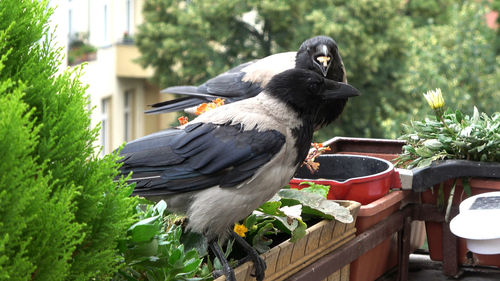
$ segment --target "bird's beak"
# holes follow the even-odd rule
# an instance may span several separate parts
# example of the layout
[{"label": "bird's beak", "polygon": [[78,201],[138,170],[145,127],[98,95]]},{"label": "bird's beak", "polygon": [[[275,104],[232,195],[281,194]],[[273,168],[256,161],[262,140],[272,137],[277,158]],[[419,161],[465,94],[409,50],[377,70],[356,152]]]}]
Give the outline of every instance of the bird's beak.
[{"label": "bird's beak", "polygon": [[326,99],[342,99],[352,97],[359,96],[360,94],[359,90],[348,84],[327,79],[325,79],[325,88],[323,93],[323,97]]},{"label": "bird's beak", "polygon": [[328,47],[325,45],[319,45],[313,59],[314,60],[314,64],[319,68],[323,76],[326,77],[327,73],[332,61],[332,57],[328,50]]}]

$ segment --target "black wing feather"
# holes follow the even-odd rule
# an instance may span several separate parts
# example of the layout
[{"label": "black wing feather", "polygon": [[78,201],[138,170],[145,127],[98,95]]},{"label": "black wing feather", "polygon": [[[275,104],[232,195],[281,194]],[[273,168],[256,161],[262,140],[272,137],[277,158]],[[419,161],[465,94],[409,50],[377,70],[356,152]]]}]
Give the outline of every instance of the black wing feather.
[{"label": "black wing feather", "polygon": [[202,103],[207,102],[207,99],[203,98],[195,97],[183,97],[176,99],[162,102],[151,105],[152,109],[146,111],[144,112],[148,114],[163,113],[173,112],[196,106],[198,106]]},{"label": "black wing feather", "polygon": [[225,72],[213,78],[198,86],[175,86],[167,88],[161,91],[163,93],[180,94],[178,95],[189,96],[158,103],[152,105],[152,109],[145,112],[151,114],[172,112],[181,110],[220,98],[224,99],[229,103],[255,96],[262,91],[261,83],[255,82],[246,82],[242,80],[246,73],[241,70],[259,60],[255,60],[250,62],[244,63]]},{"label": "black wing feather", "polygon": [[265,131],[249,130],[242,130],[241,125],[217,125],[209,123],[194,123],[183,129],[171,129],[150,135],[127,144],[121,152],[123,156],[121,170],[122,174],[133,173],[131,182],[136,182],[135,193],[141,195],[163,195],[180,192],[185,192],[202,189],[218,185],[222,187],[234,187],[253,176],[258,169],[269,161],[283,146],[285,139],[282,134],[274,130]]}]

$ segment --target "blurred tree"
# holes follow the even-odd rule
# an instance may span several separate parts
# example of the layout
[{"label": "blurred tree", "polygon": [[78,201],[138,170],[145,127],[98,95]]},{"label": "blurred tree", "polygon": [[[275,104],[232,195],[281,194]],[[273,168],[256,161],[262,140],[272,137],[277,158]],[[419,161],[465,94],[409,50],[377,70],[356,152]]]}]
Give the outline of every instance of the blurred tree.
[{"label": "blurred tree", "polygon": [[[161,86],[199,83],[235,65],[256,58],[263,57],[276,52],[297,50],[303,40],[315,35],[324,34],[332,37],[337,41],[347,69],[349,82],[360,89],[364,93],[363,97],[346,108],[342,123],[337,123],[319,133],[318,138],[323,139],[338,135],[363,136],[383,136],[380,123],[386,111],[379,106],[386,101],[380,96],[397,96],[398,91],[394,82],[400,74],[404,72],[405,58],[404,51],[407,47],[409,22],[401,12],[402,6],[401,0],[363,0],[349,1],[345,0],[283,1],[245,1],[241,0],[209,1],[146,0],[143,9],[145,20],[136,37],[136,42],[142,54],[140,61],[145,66],[150,65],[156,69],[155,80]],[[357,112],[349,109],[355,107]]]},{"label": "blurred tree", "polygon": [[500,28],[497,26],[500,26],[500,0],[492,0],[491,3],[491,8],[492,10],[497,12],[498,14],[497,18],[496,19],[497,28],[496,29],[496,37],[495,41],[496,49],[496,54],[499,55],[500,55]]},{"label": "blurred tree", "polygon": [[295,27],[304,22],[304,14],[308,6],[306,2],[297,0],[289,1],[257,1],[229,0],[219,1],[213,0],[205,1],[197,0],[187,1],[165,0],[146,0],[143,7],[144,23],[139,27],[139,31],[135,38],[142,55],[140,62],[144,65],[150,65],[156,68],[155,80],[162,87],[169,85],[194,84],[201,82],[233,66],[252,59],[266,56],[275,52],[298,49],[301,39],[297,40]]},{"label": "blurred tree", "polygon": [[425,107],[419,94],[435,87],[442,87],[445,95],[454,97],[449,101],[458,105],[473,102],[486,111],[493,105],[488,97],[496,95],[498,66],[495,56],[491,51],[492,31],[487,29],[484,23],[484,4],[471,0],[454,1],[450,0],[377,0],[247,1],[238,0],[202,1],[146,0],[144,8],[145,21],[136,37],[136,41],[142,53],[141,62],[156,68],[156,81],[162,86],[186,84],[197,84],[239,63],[282,51],[296,50],[303,40],[319,34],[330,36],[336,40],[347,70],[348,81],[362,92],[362,97],[351,100],[338,121],[316,133],[316,140],[324,140],[338,135],[347,136],[395,138],[401,134],[401,123],[408,121],[414,113]]},{"label": "blurred tree", "polygon": [[470,1],[460,5],[452,5],[451,10],[453,16],[448,25],[427,25],[415,30],[409,50],[409,70],[405,78],[400,81],[408,95],[407,100],[414,100],[403,107],[401,111],[393,116],[396,122],[408,120],[409,116],[413,118],[419,118],[428,112],[425,102],[420,94],[430,89],[441,88],[447,104],[449,108],[458,108],[469,114],[473,112],[473,105],[477,106],[479,110],[491,114],[499,110],[498,106],[500,83],[500,69],[499,59],[496,55],[494,42],[495,36],[495,31],[487,27],[485,20],[485,5],[474,1]]},{"label": "blurred tree", "polygon": [[451,0],[408,0],[406,7],[406,14],[410,16],[416,27],[429,24],[436,24],[440,25],[444,24],[448,24],[452,16],[452,8],[451,10],[452,4],[463,1]]},{"label": "blurred tree", "polygon": [[337,0],[335,1],[319,1],[318,6],[307,17],[307,23],[314,27],[309,31],[313,34],[323,34],[331,36],[337,40],[347,71],[348,82],[358,88],[363,95],[359,98],[350,100],[342,116],[338,121],[317,133],[317,139],[324,140],[334,136],[385,137],[382,124],[393,112],[398,110],[398,104],[405,102],[401,100],[401,91],[397,82],[406,71],[406,56],[405,51],[409,46],[409,39],[411,23],[403,13],[404,3],[399,0],[385,0],[381,1],[365,0],[355,0],[349,1]]}]

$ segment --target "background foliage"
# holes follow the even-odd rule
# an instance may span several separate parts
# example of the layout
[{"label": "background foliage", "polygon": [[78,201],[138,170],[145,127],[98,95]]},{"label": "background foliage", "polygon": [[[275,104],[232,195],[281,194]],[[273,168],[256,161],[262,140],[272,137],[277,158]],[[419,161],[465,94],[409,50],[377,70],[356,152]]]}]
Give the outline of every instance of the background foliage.
[{"label": "background foliage", "polygon": [[0,203],[0,280],[76,280],[109,279],[118,268],[121,258],[117,249],[118,240],[125,237],[127,228],[131,225],[134,212],[135,199],[129,197],[131,190],[123,181],[113,183],[113,178],[117,173],[116,163],[111,155],[99,160],[95,155],[92,144],[96,139],[99,128],[91,128],[85,87],[78,81],[80,69],[57,74],[57,68],[61,59],[60,50],[54,49],[47,22],[52,10],[47,8],[47,1],[30,1],[2,0],[0,6]]},{"label": "background foliage", "polygon": [[[446,95],[451,106],[460,108],[464,105],[473,103],[482,111],[489,113],[498,110],[494,101],[500,97],[499,88],[498,33],[486,26],[485,13],[490,9],[488,1],[416,0],[407,1],[395,0],[380,0],[244,1],[240,0],[202,1],[146,0],[144,8],[145,21],[136,37],[136,42],[142,53],[141,64],[156,67],[155,80],[161,87],[184,84],[197,84],[242,62],[283,51],[297,50],[302,41],[315,35],[324,34],[333,37],[337,42],[346,67],[349,82],[362,91],[364,97],[350,101],[344,113],[337,122],[317,133],[317,139],[324,140],[336,135],[349,136],[394,138],[401,134],[401,124],[407,122],[416,115],[423,116],[425,108],[421,98],[416,96],[432,88],[441,87]],[[499,0],[494,0],[492,6],[500,8]]]}]

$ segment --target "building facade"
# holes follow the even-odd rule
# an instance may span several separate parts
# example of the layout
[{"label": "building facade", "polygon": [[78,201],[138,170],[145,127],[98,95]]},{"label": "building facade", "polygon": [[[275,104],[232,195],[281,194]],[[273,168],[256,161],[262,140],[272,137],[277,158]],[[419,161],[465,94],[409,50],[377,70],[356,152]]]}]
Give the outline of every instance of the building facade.
[{"label": "building facade", "polygon": [[50,5],[56,8],[52,25],[57,25],[56,34],[60,43],[67,53],[67,65],[76,66],[85,61],[83,73],[79,80],[88,85],[87,93],[91,99],[89,109],[92,109],[92,128],[100,124],[101,128],[98,144],[102,148],[101,155],[106,154],[119,147],[123,143],[137,138],[169,127],[175,119],[175,114],[147,115],[143,113],[149,105],[167,99],[168,95],[160,94],[158,88],[149,82],[153,74],[153,70],[149,68],[145,69],[134,61],[141,55],[133,42],[133,36],[136,32],[138,25],[142,23],[142,0],[62,0],[51,1]]}]

